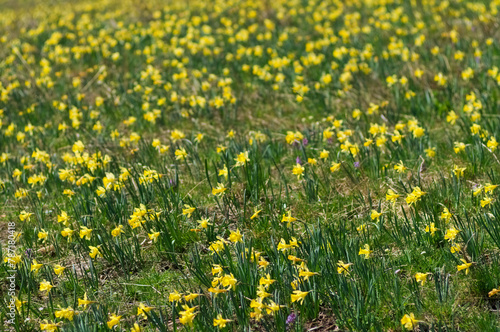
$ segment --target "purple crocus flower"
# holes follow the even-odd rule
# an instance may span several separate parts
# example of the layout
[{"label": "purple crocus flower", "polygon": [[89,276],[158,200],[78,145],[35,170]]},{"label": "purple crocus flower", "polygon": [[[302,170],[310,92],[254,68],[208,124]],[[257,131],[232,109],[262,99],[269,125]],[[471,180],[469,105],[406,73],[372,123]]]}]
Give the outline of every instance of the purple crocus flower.
[{"label": "purple crocus flower", "polygon": [[290,325],[294,323],[297,317],[298,316],[294,313],[292,313],[287,317],[286,324],[286,325]]},{"label": "purple crocus flower", "polygon": [[297,164],[302,164],[300,157],[297,156],[296,161]]},{"label": "purple crocus flower", "polygon": [[32,255],[32,251],[33,252],[31,248],[27,248],[25,252],[25,253],[29,260],[30,258],[31,260]]},{"label": "purple crocus flower", "polygon": [[308,144],[308,139],[306,138],[305,137],[302,141],[303,146],[307,146]]},{"label": "purple crocus flower", "polygon": [[360,166],[360,162],[356,161],[355,163],[354,161],[354,166],[355,168],[359,168]]}]

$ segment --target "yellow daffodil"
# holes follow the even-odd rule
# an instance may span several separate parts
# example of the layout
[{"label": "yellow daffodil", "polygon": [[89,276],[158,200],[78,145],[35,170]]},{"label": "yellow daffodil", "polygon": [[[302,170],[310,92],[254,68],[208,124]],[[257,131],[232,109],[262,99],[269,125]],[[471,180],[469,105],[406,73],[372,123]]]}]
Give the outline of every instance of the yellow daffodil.
[{"label": "yellow daffodil", "polygon": [[431,224],[427,226],[426,225],[425,232],[430,233],[431,233],[431,236],[434,236],[435,232],[439,229],[435,227],[435,223],[431,222],[433,223],[429,223]]},{"label": "yellow daffodil", "polygon": [[370,216],[372,220],[378,220],[383,213],[381,212],[375,211],[377,210],[372,210]]},{"label": "yellow daffodil", "polygon": [[108,322],[107,320],[107,325],[109,329],[111,329],[119,324],[122,317],[123,316],[117,316],[116,314],[112,313],[113,314],[110,314]]},{"label": "yellow daffodil", "polygon": [[418,321],[415,317],[413,313],[408,314],[405,314],[401,320],[401,324],[407,329],[414,329],[420,321]]},{"label": "yellow daffodil", "polygon": [[349,274],[349,270],[348,270],[351,265],[353,265],[353,263],[344,263],[343,261],[339,260],[337,264],[337,270],[338,274],[342,274],[347,275]]},{"label": "yellow daffodil", "polygon": [[361,247],[358,254],[360,255],[364,255],[364,258],[367,259],[368,259],[370,255],[373,251],[374,250],[370,250],[370,246],[367,244],[365,244],[362,249]]},{"label": "yellow daffodil", "polygon": [[473,263],[467,263],[467,261],[463,259],[459,259],[464,263],[460,265],[457,265],[457,270],[460,271],[465,269],[466,271],[466,276],[469,272],[469,269],[472,264]]},{"label": "yellow daffodil", "polygon": [[308,292],[298,291],[300,290],[296,290],[292,292],[294,293],[292,294],[291,295],[291,302],[298,302],[302,305],[305,298],[309,293],[309,290]]},{"label": "yellow daffodil", "polygon": [[215,317],[213,321],[213,326],[220,328],[222,328],[226,327],[227,323],[231,322],[231,320],[222,318],[222,315],[220,314],[218,314],[216,319]]},{"label": "yellow daffodil", "polygon": [[427,275],[431,274],[429,273],[416,273],[415,276],[416,281],[421,283],[422,287],[424,285],[427,279]]}]

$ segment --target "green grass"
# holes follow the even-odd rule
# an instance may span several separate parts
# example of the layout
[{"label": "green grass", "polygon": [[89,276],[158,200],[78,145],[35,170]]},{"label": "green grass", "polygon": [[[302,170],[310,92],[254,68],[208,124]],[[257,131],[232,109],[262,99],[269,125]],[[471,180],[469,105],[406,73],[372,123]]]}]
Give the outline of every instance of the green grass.
[{"label": "green grass", "polygon": [[[499,87],[498,1],[258,1],[80,1],[0,3],[0,65],[0,329],[20,331],[314,331],[500,331],[500,299],[500,245],[499,157],[496,140],[500,140]],[[15,222],[15,266],[9,266],[9,222]],[[7,316],[11,299],[20,299],[13,321]],[[15,271],[15,291],[9,294],[11,271]],[[57,264],[66,268],[59,276],[54,268]],[[423,284],[418,273],[426,273]]]}]

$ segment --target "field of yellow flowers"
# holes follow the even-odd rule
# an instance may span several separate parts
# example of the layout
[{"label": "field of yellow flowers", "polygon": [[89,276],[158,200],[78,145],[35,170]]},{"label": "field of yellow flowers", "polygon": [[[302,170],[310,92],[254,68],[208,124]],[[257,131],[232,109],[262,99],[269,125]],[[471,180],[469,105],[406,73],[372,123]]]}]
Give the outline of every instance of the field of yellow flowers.
[{"label": "field of yellow flowers", "polygon": [[0,330],[5,331],[135,331],[500,331],[500,106],[500,0],[183,0],[84,0],[78,1],[0,0]]}]

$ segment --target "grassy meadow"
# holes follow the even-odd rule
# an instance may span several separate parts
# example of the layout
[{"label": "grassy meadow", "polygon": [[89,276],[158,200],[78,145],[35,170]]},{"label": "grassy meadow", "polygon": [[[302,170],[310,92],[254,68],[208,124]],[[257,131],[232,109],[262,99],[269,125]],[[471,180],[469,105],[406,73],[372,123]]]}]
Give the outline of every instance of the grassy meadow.
[{"label": "grassy meadow", "polygon": [[0,331],[48,331],[89,332],[122,331],[500,331],[500,0],[323,0],[136,0],[22,1],[0,0],[0,327]]}]

